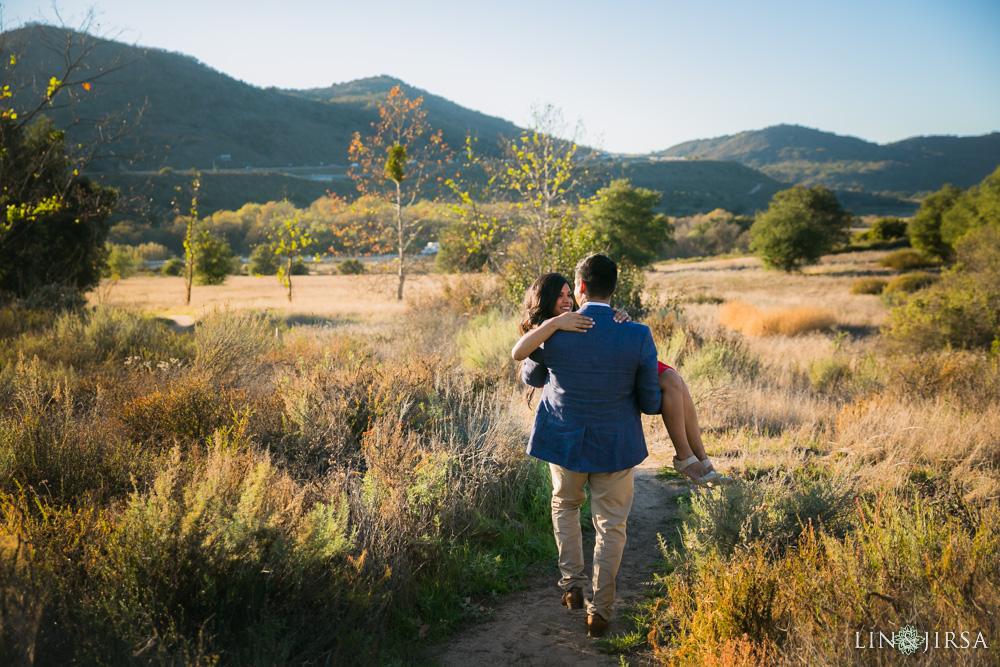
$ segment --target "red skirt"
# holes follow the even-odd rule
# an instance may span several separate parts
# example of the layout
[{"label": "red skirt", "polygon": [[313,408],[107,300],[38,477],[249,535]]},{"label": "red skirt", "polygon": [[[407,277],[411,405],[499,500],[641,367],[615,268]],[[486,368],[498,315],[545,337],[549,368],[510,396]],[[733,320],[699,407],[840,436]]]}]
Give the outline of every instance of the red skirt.
[{"label": "red skirt", "polygon": [[674,370],[673,368],[659,361],[657,361],[658,373],[658,375],[663,373],[664,371],[669,370]]}]

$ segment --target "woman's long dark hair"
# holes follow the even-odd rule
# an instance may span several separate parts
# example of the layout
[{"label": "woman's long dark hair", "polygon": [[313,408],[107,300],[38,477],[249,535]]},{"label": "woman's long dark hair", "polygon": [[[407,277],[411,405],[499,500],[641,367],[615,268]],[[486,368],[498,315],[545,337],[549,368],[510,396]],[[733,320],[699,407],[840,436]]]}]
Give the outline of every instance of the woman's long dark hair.
[{"label": "woman's long dark hair", "polygon": [[569,281],[562,275],[558,273],[547,273],[537,278],[526,292],[522,305],[522,318],[518,328],[522,335],[553,316],[555,306],[564,285],[570,285]]},{"label": "woman's long dark hair", "polygon": [[[547,273],[537,278],[525,293],[522,305],[522,318],[518,328],[522,335],[553,316],[555,306],[564,285],[570,285],[569,281],[562,275],[558,273]],[[527,387],[524,393],[524,398],[529,409],[535,389],[531,387]],[[523,361],[518,363],[517,371],[519,376]]]}]

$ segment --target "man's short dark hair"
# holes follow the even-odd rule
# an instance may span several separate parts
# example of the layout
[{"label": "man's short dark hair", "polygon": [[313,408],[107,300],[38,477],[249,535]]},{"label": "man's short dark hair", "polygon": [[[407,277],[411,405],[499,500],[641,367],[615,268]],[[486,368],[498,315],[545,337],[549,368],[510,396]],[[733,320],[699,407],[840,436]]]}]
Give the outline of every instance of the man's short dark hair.
[{"label": "man's short dark hair", "polygon": [[589,298],[605,300],[610,298],[616,289],[618,273],[616,263],[604,254],[593,254],[581,260],[577,265],[575,271],[575,278],[578,284],[582,282],[585,286],[585,293]]}]

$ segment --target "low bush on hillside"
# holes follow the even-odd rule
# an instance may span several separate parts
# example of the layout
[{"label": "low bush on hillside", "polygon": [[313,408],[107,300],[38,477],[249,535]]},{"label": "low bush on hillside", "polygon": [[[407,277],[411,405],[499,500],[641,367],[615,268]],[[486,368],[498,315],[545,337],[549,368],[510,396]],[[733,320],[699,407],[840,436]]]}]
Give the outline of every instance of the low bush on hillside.
[{"label": "low bush on hillside", "polygon": [[936,265],[936,261],[930,257],[917,250],[908,249],[894,252],[879,261],[879,265],[896,270],[903,271],[931,267]]},{"label": "low bush on hillside", "polygon": [[888,297],[912,294],[933,284],[939,280],[939,276],[925,272],[912,272],[898,276],[887,283],[883,292]]},{"label": "low bush on hillside", "polygon": [[365,272],[365,266],[363,262],[357,259],[345,259],[337,264],[337,272],[342,275],[357,275]]},{"label": "low bush on hillside", "polygon": [[[739,379],[754,380],[761,370],[761,362],[759,357],[748,350],[742,340],[725,337],[718,337],[705,343],[684,356],[681,371],[682,376],[691,380],[701,380],[717,384],[731,383]],[[676,354],[671,354],[674,344],[679,343],[681,336],[674,336],[665,356],[671,362]]]},{"label": "low bush on hillside", "polygon": [[184,261],[178,258],[169,258],[164,264],[161,269],[162,276],[179,276],[183,275],[185,269],[185,265]]},{"label": "low bush on hillside", "polygon": [[865,278],[856,282],[851,289],[851,294],[866,295],[877,295],[882,293],[888,284],[887,280],[879,278]]},{"label": "low bush on hillside", "polygon": [[814,331],[830,329],[836,325],[836,318],[831,310],[805,306],[801,307],[765,310],[740,301],[726,302],[720,309],[718,319],[722,326],[740,332],[746,336],[772,336],[776,335],[795,336]]},{"label": "low bush on hillside", "polygon": [[907,221],[898,217],[890,216],[876,219],[869,230],[855,235],[854,240],[862,242],[882,242],[905,238],[907,237]]},{"label": "low bush on hillside", "polygon": [[886,336],[904,348],[924,350],[943,348],[947,346],[958,348],[988,348],[1000,339],[1000,228],[996,225],[989,225],[972,231],[955,244],[957,263],[942,275],[939,281],[911,297],[891,312],[883,330]]}]

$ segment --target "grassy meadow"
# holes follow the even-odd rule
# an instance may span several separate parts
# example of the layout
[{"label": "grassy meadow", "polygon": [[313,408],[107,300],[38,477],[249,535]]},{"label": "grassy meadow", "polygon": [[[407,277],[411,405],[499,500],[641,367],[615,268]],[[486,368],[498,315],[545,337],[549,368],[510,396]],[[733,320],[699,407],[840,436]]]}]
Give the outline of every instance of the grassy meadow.
[{"label": "grassy meadow", "polygon": [[[184,307],[182,279],[144,276],[107,284],[90,296],[93,308],[74,314],[0,310],[0,578],[3,657],[10,663],[348,664],[362,655],[382,664],[414,662],[422,648],[480,615],[478,601],[507,591],[532,564],[553,559],[545,471],[522,455],[530,418],[509,357],[516,317],[499,306],[499,291],[481,278],[425,275],[408,280],[405,301],[396,302],[392,282],[377,276],[297,276],[291,305],[274,278],[232,277],[222,286],[194,288],[192,305]],[[685,665],[1000,664],[994,645],[1000,634],[1000,359],[996,353],[955,350],[920,354],[888,344],[879,333],[891,303],[879,295],[851,293],[857,281],[899,274],[878,264],[885,251],[834,255],[798,275],[764,272],[752,258],[656,265],[646,280],[661,305],[648,318],[663,361],[679,368],[697,403],[707,448],[721,471],[741,480],[731,487],[683,494],[673,508],[675,530],[662,534],[662,558],[646,604],[624,611],[631,629],[606,643],[622,660]],[[923,632],[982,633],[990,649],[934,649],[908,657],[894,649],[855,649],[856,633],[895,633],[908,624]],[[647,418],[647,438],[666,440],[661,421]],[[171,326],[170,315],[198,319],[188,332]]]}]

